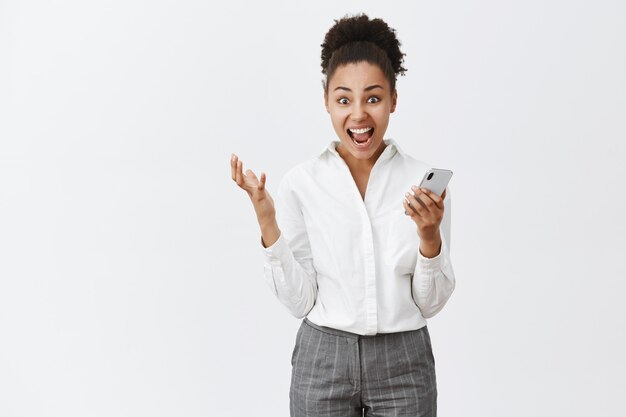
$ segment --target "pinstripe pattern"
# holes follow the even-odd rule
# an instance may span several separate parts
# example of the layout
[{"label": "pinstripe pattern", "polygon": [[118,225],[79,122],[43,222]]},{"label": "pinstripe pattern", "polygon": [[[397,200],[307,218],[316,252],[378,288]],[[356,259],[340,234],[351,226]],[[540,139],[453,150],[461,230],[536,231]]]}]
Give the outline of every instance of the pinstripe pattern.
[{"label": "pinstripe pattern", "polygon": [[290,417],[354,417],[358,416],[379,417],[403,416],[436,417],[437,407],[437,396],[435,366],[429,333],[426,326],[416,330],[370,336],[364,336],[317,325],[304,318],[299,329],[292,357],[292,375],[290,391]]}]

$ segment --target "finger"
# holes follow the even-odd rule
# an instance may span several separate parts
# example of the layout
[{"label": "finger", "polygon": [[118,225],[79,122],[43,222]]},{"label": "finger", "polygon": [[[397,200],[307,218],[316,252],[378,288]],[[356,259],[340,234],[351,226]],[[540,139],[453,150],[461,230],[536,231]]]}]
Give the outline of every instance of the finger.
[{"label": "finger", "polygon": [[252,170],[248,169],[246,171],[246,177],[250,178],[254,180],[258,183],[259,181],[258,179]]},{"label": "finger", "polygon": [[417,209],[423,209],[427,211],[429,211],[424,199],[424,197],[420,198],[418,193],[411,191],[409,191],[407,197],[408,197],[411,204],[413,206]]},{"label": "finger", "polygon": [[438,208],[430,197],[420,189],[418,189],[415,193],[415,197],[418,201],[422,203],[423,207],[430,213],[435,213],[435,211],[439,209]]},{"label": "finger", "polygon": [[251,178],[253,178],[258,181],[259,180],[251,169],[246,169],[246,177]]},{"label": "finger", "polygon": [[405,197],[403,200],[403,206],[405,210],[405,214],[415,221],[419,218],[421,218],[421,216],[412,206],[408,199]]},{"label": "finger", "polygon": [[[431,191],[430,190],[418,189],[416,195],[420,200],[424,202],[426,207],[427,213],[423,212],[421,213],[424,219],[430,223],[435,224],[439,223],[443,215],[443,203],[440,197]],[[441,207],[438,206],[435,200],[439,201]]]},{"label": "finger", "polygon": [[236,171],[237,157],[235,154],[231,154],[231,161],[230,159],[231,171],[232,179],[235,180],[236,180]]},{"label": "finger", "polygon": [[261,192],[262,191],[265,189],[266,178],[266,175],[263,171],[261,174],[260,181],[258,188]]},{"label": "finger", "polygon": [[[437,223],[442,216],[442,209],[438,208],[433,200],[426,194],[418,188],[412,200],[409,196],[410,201],[416,200],[411,204],[419,214],[424,222],[431,224]],[[418,204],[423,204],[423,206],[419,207]]]},{"label": "finger", "polygon": [[426,215],[428,211],[416,197],[410,193],[407,192],[405,195],[405,199],[406,199],[409,206],[412,210],[421,216],[422,216]]},{"label": "finger", "polygon": [[418,189],[416,192],[416,197],[421,201],[425,202],[426,207],[424,210],[419,212],[426,223],[434,225],[438,225],[443,217],[443,209],[436,205],[435,200],[439,201],[443,208],[443,204],[443,203],[440,197],[436,195],[436,194],[429,190]]},{"label": "finger", "polygon": [[[443,202],[443,198],[430,190],[425,189],[424,191],[429,198],[433,201],[437,208],[442,209],[444,205]],[[444,192],[445,194],[445,189]]]},{"label": "finger", "polygon": [[415,214],[414,213],[410,206],[409,202],[406,197],[404,197],[402,202],[404,210],[405,215],[411,216]]},{"label": "finger", "polygon": [[237,161],[236,172],[236,180],[237,184],[241,187],[243,187],[244,179],[243,173],[242,170],[242,164],[241,160],[239,160]]},{"label": "finger", "polygon": [[443,207],[443,201],[441,197],[429,190],[424,189],[422,192],[422,197],[426,203],[426,204],[431,211],[440,211]]},{"label": "finger", "polygon": [[421,195],[424,197],[424,201],[429,207],[433,205],[433,204],[429,203],[432,201],[436,207],[440,209],[443,207],[443,203],[441,197],[436,194],[430,190],[425,188],[422,188],[417,191],[421,191]]},{"label": "finger", "polygon": [[442,194],[441,197],[442,200],[444,200],[446,195],[447,187]]}]

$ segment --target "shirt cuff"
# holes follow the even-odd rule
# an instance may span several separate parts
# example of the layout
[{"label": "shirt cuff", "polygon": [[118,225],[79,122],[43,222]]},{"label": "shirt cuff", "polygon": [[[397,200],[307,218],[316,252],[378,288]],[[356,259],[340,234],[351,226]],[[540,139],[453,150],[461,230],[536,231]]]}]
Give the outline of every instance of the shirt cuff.
[{"label": "shirt cuff", "polygon": [[277,265],[281,264],[281,260],[286,260],[285,258],[287,257],[289,252],[289,248],[285,240],[282,231],[281,232],[276,242],[270,246],[266,247],[263,246],[262,238],[261,240],[260,238],[261,250],[265,258],[269,263]]},{"label": "shirt cuff", "polygon": [[433,272],[440,269],[442,260],[442,255],[441,250],[438,255],[432,258],[427,258],[420,253],[422,252],[418,250],[418,261],[420,265],[420,270],[426,272]]},{"label": "shirt cuff", "polygon": [[444,239],[442,241],[439,253],[435,257],[429,258],[425,257],[418,248],[418,256],[419,270],[427,273],[434,272],[440,270],[444,261],[445,252],[447,248]]}]

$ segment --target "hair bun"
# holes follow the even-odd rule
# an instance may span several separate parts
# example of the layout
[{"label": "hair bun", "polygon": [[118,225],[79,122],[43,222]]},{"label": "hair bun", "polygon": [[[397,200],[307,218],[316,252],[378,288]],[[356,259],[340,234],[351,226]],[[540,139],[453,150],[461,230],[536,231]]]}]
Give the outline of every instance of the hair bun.
[{"label": "hair bun", "polygon": [[389,27],[382,19],[378,18],[370,19],[365,13],[352,16],[347,15],[338,20],[334,20],[335,24],[326,34],[322,48],[321,63],[322,69],[322,73],[326,74],[330,59],[335,51],[347,44],[360,41],[373,43],[385,52],[389,58],[394,73],[403,75],[406,69],[402,67],[403,57],[405,54],[400,51],[400,43],[395,34],[395,30]]}]

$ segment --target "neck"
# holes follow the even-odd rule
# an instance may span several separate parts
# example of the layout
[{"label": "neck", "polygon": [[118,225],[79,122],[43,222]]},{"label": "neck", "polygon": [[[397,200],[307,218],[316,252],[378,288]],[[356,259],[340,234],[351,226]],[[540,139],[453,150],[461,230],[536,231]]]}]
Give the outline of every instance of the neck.
[{"label": "neck", "polygon": [[356,158],[339,143],[336,147],[337,152],[344,160],[350,169],[350,171],[366,172],[369,173],[377,160],[385,149],[387,145],[383,141],[379,147],[371,157],[367,159],[360,159]]}]

